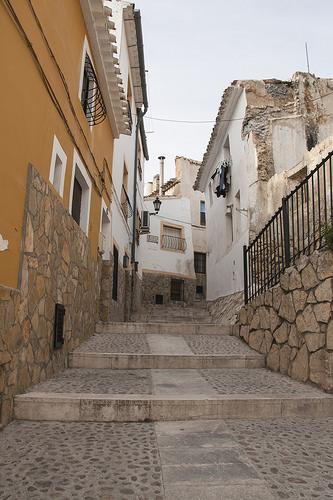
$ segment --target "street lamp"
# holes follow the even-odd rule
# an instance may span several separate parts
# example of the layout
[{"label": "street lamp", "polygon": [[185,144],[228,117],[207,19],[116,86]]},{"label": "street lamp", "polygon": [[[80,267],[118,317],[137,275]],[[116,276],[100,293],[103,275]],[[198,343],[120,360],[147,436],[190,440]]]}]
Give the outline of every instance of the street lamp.
[{"label": "street lamp", "polygon": [[153,201],[154,211],[155,209],[155,214],[158,214],[159,211],[162,203],[158,196],[155,197],[157,198]]}]

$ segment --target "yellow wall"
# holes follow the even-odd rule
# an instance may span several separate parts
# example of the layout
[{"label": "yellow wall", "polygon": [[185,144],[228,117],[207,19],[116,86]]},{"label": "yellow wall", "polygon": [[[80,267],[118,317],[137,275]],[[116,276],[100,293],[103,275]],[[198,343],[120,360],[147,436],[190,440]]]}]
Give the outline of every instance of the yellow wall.
[{"label": "yellow wall", "polygon": [[98,238],[100,225],[101,199],[101,173],[105,157],[109,171],[105,174],[106,188],[103,193],[106,204],[110,206],[111,188],[111,172],[113,148],[113,135],[108,119],[101,124],[90,128],[84,115],[78,94],[82,54],[86,31],[79,0],[31,0],[48,42],[52,49],[66,81],[74,113],[71,109],[68,97],[56,66],[52,59],[31,11],[28,0],[11,0],[14,10],[36,53],[39,61],[65,116],[65,121],[59,114],[47,90],[31,52],[6,8],[4,3],[0,1],[0,48],[1,72],[0,85],[1,107],[0,132],[0,235],[9,242],[8,250],[0,251],[0,284],[17,288],[27,171],[28,163],[33,164],[44,178],[48,181],[54,134],[56,135],[67,156],[67,163],[63,202],[68,210],[72,172],[74,146],[80,154],[93,182],[89,228],[89,235],[93,256],[97,255]]}]

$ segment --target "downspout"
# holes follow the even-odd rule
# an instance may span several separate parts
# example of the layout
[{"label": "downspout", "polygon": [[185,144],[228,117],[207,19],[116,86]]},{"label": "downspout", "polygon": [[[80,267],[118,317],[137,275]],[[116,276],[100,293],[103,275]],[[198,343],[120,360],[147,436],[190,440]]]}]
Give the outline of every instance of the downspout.
[{"label": "downspout", "polygon": [[133,311],[134,301],[134,280],[136,256],[136,222],[137,200],[137,182],[138,140],[140,128],[140,125],[148,109],[148,104],[144,57],[143,40],[140,10],[134,10],[134,18],[136,30],[139,61],[143,98],[143,112],[141,109],[137,109],[137,118],[135,134],[134,171],[133,196],[133,213],[132,236],[131,254],[132,272],[132,282],[131,305],[131,311]]}]

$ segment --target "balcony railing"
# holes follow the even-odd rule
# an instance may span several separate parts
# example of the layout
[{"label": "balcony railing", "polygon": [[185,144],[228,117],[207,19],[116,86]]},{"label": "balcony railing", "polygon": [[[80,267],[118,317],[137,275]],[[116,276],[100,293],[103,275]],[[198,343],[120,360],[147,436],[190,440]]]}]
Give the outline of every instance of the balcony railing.
[{"label": "balcony railing", "polygon": [[164,234],[161,239],[161,244],[162,248],[170,250],[183,251],[185,251],[187,247],[186,239],[177,237]]},{"label": "balcony railing", "polygon": [[129,198],[125,189],[123,185],[122,189],[121,198],[121,205],[123,214],[126,219],[130,218],[133,214],[133,211]]}]

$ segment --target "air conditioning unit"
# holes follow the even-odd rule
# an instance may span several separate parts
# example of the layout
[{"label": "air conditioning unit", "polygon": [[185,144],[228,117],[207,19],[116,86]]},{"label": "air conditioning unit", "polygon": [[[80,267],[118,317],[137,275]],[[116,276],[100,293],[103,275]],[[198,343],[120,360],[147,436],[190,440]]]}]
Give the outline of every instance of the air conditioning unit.
[{"label": "air conditioning unit", "polygon": [[141,218],[141,223],[140,232],[141,234],[145,234],[149,233],[150,229],[150,215],[148,211],[142,211]]}]

